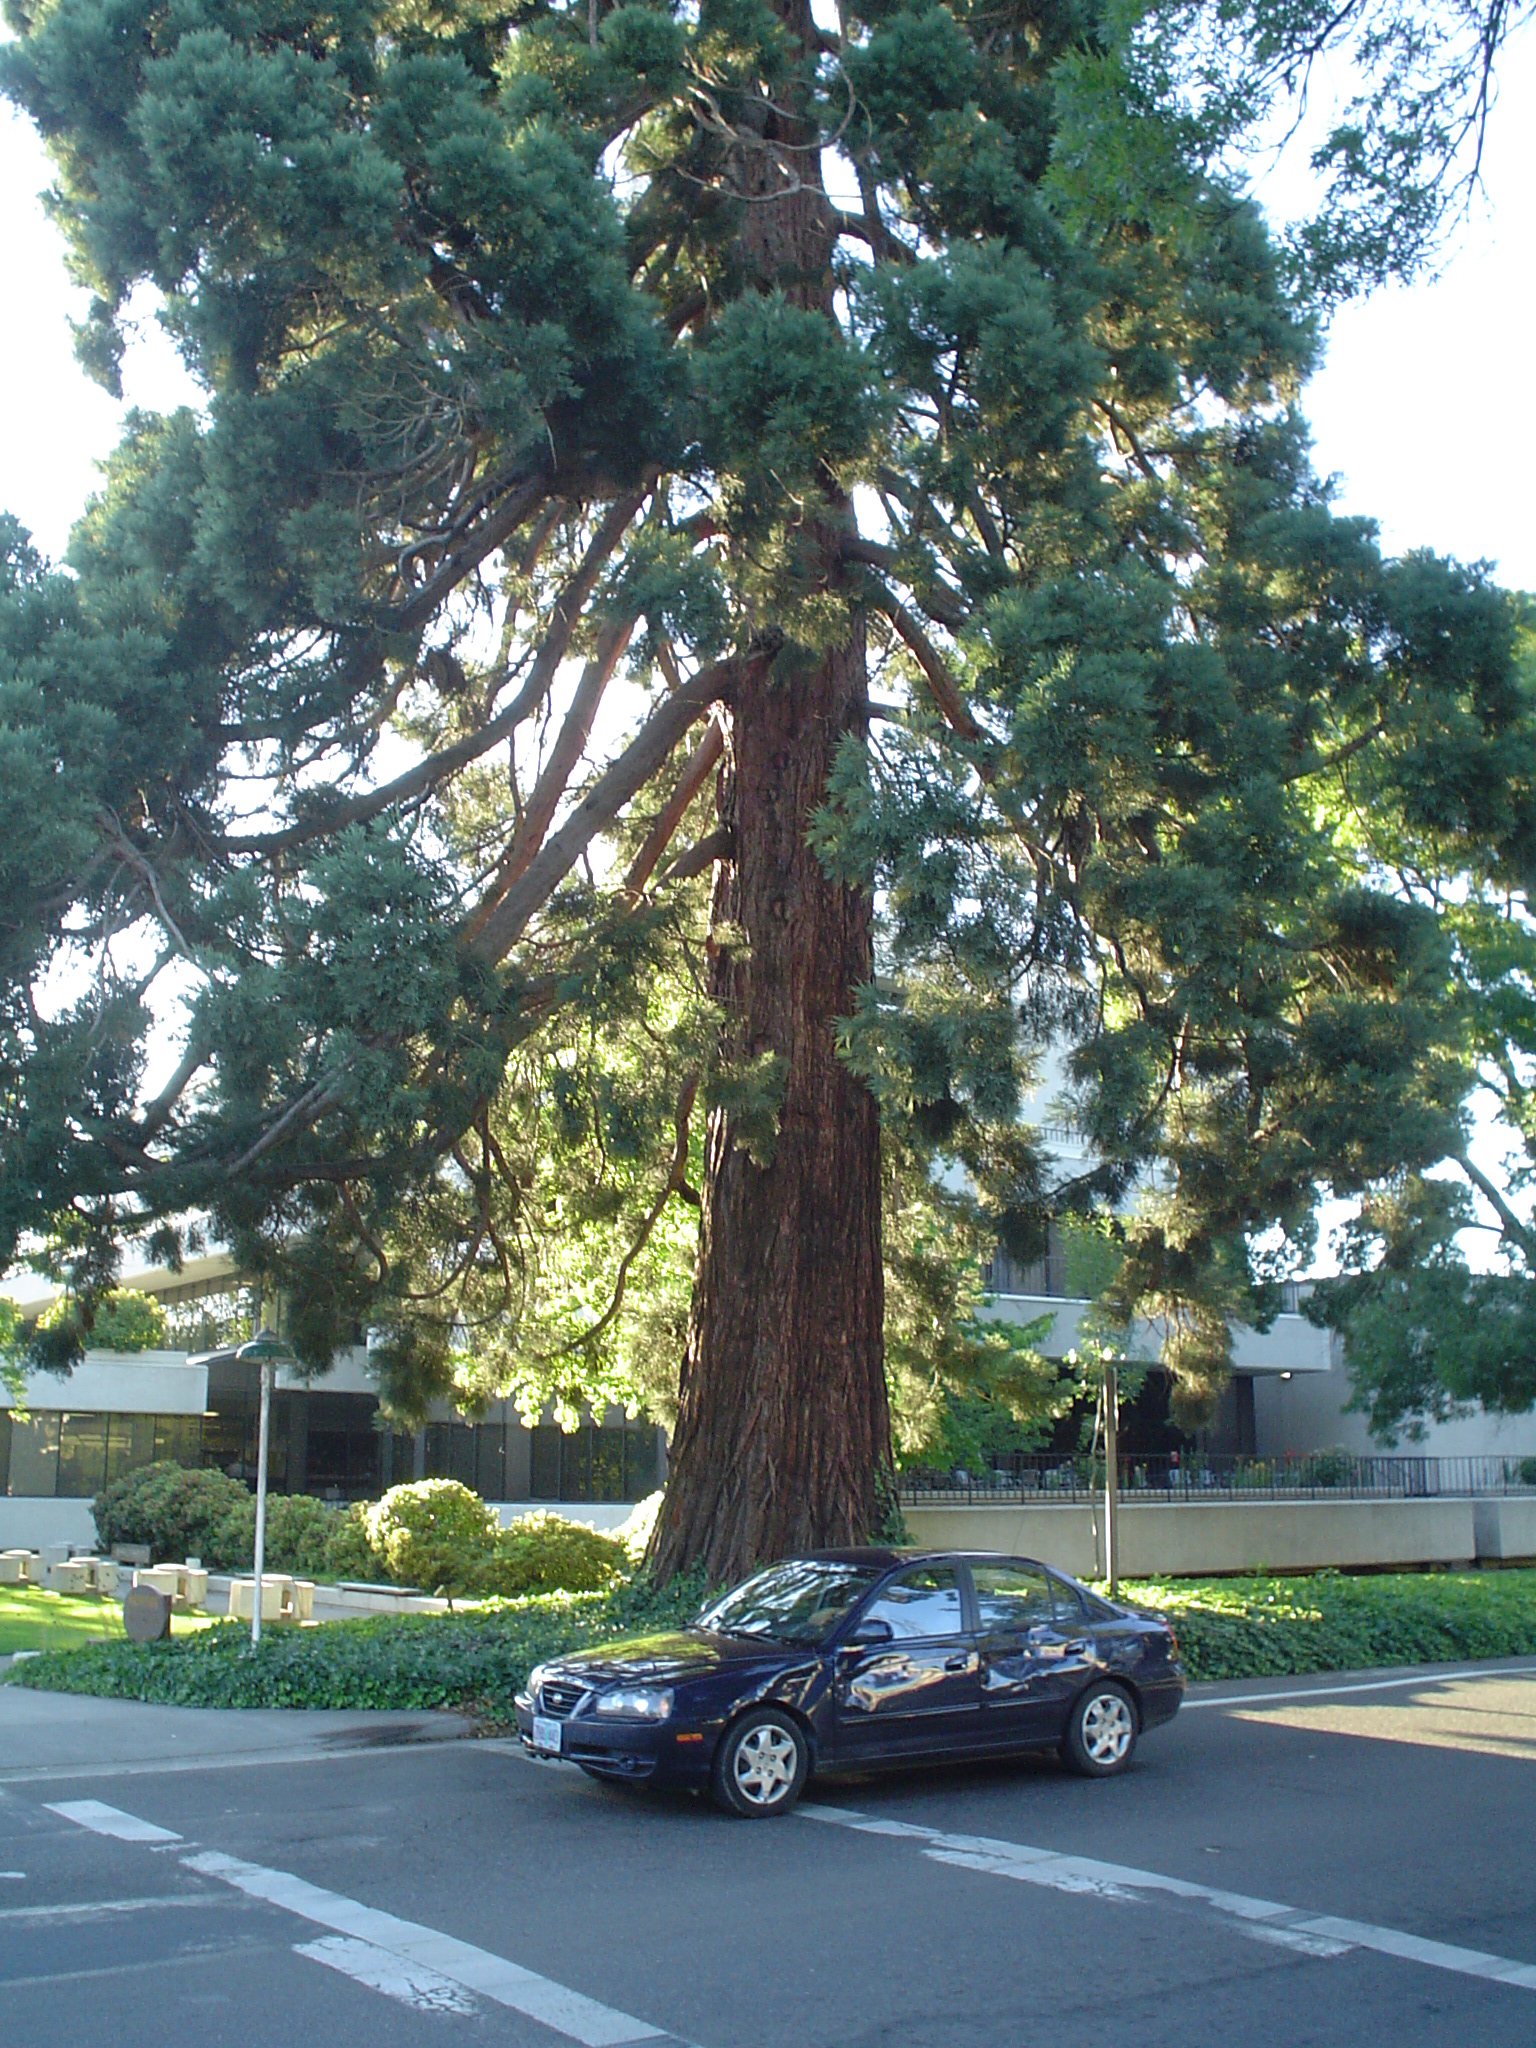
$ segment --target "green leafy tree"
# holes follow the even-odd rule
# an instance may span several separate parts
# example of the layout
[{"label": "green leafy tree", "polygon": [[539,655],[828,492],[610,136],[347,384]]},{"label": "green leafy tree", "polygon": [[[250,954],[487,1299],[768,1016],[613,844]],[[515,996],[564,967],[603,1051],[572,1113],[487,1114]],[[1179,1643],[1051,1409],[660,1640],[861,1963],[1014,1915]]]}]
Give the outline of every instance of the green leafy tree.
[{"label": "green leafy tree", "polygon": [[[417,1410],[479,1347],[502,1378],[493,1318],[531,1298],[544,1383],[586,1391],[628,1257],[698,1242],[687,1312],[657,1277],[654,1346],[682,1345],[673,1461],[652,1562],[724,1575],[786,1548],[860,1538],[879,1518],[890,1467],[882,1144],[901,1174],[965,1180],[976,1221],[1028,1258],[1053,1214],[1104,1211],[1158,1169],[1127,1236],[1110,1306],[1161,1315],[1187,1401],[1207,1401],[1225,1371],[1228,1315],[1265,1312],[1259,1234],[1305,1257],[1319,1182],[1360,1192],[1457,1144],[1469,1067],[1445,920],[1383,876],[1348,820],[1362,763],[1383,816],[1440,833],[1438,873],[1519,864],[1531,737],[1507,602],[1479,569],[1380,556],[1368,523],[1332,516],[1295,409],[1323,288],[1281,261],[1227,163],[1245,103],[1197,117],[1157,17],[1113,6],[868,0],[822,27],[805,0],[309,7],[286,0],[14,0],[3,84],[40,124],[59,169],[54,211],[94,297],[81,357],[112,386],[133,293],[151,286],[206,405],[134,420],[58,571],[9,527],[0,546],[0,762],[27,835],[0,848],[0,1237],[39,1236],[82,1304],[110,1287],[125,1231],[174,1258],[198,1216],[289,1303],[291,1342],[316,1367],[366,1327],[396,1407]],[[1044,1045],[1058,1047],[1095,1164],[1063,1184],[1015,1117]],[[151,991],[174,964],[185,998],[180,1066],[145,1085]],[[893,1260],[922,1281],[921,1230]]]}]

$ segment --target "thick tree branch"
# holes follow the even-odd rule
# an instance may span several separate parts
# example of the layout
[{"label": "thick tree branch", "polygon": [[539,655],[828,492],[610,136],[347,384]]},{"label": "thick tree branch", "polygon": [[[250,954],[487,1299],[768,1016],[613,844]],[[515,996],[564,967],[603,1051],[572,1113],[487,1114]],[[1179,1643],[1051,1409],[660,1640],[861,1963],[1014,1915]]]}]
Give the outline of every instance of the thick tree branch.
[{"label": "thick tree branch", "polygon": [[635,739],[595,783],[558,832],[547,841],[522,877],[503,897],[479,927],[472,950],[492,962],[504,957],[588,846],[656,772],[691,724],[712,704],[726,696],[751,665],[765,666],[771,657],[766,651],[720,661],[697,673],[681,690],[662,701]]},{"label": "thick tree branch", "polygon": [[633,631],[633,618],[611,622],[600,631],[597,649],[584,670],[551,755],[525,807],[517,829],[487,888],[480,908],[465,929],[471,937],[502,894],[524,873],[535,857],[589,739],[595,715],[611,676]]},{"label": "thick tree branch", "polygon": [[652,826],[634,859],[624,881],[624,893],[633,901],[638,901],[650,877],[688,808],[723,755],[724,741],[719,719],[714,719],[693,751],[673,792]]},{"label": "thick tree branch", "polygon": [[888,619],[914,656],[928,681],[930,692],[946,721],[960,737],[970,740],[982,740],[985,734],[966,705],[957,682],[944,659],[928,638],[919,620],[889,589],[871,580],[871,603]]},{"label": "thick tree branch", "polygon": [[396,805],[415,800],[510,736],[543,700],[565,655],[585,602],[643,499],[643,492],[635,492],[616,502],[606,515],[578,567],[562,589],[527,680],[513,702],[484,727],[428,757],[387,784],[318,811],[314,817],[272,833],[222,839],[217,850],[227,855],[269,856],[371,818]]}]

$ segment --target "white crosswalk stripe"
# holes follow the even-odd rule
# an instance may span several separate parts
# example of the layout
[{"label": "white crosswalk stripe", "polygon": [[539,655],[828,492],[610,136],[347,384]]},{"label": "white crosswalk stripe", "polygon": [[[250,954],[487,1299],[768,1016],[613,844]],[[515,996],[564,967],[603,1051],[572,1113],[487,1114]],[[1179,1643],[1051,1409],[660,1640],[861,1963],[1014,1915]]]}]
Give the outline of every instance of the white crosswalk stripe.
[{"label": "white crosswalk stripe", "polygon": [[1120,1903],[1147,1903],[1161,1899],[1202,1908],[1231,1922],[1245,1936],[1325,1959],[1362,1949],[1466,1976],[1536,1991],[1536,1965],[1348,1918],[1325,1915],[1151,1871],[994,1838],[956,1834],[911,1823],[875,1819],[850,1809],[802,1804],[802,1817],[866,1834],[914,1841],[929,1860],[1043,1887]]}]

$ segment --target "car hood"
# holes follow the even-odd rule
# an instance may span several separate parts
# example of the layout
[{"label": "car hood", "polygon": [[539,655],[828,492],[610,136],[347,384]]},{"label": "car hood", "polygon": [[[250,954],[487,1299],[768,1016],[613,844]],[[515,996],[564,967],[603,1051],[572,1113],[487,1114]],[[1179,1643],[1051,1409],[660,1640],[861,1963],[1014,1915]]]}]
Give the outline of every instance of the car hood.
[{"label": "car hood", "polygon": [[543,1668],[586,1685],[618,1683],[671,1685],[693,1678],[706,1677],[725,1668],[758,1663],[779,1663],[810,1654],[787,1645],[751,1641],[694,1628],[629,1638],[551,1659]]}]

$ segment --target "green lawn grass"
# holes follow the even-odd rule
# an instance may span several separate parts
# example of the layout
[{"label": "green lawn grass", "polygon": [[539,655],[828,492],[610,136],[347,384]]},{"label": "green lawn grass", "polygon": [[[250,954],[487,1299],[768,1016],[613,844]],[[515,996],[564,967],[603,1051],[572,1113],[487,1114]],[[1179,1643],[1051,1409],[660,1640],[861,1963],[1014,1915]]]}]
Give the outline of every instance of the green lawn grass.
[{"label": "green lawn grass", "polygon": [[[10,1680],[30,1686],[178,1704],[233,1707],[462,1708],[503,1724],[532,1664],[560,1652],[647,1628],[675,1626],[696,1610],[700,1586],[677,1583],[659,1593],[636,1579],[603,1594],[554,1594],[473,1605],[449,1614],[383,1615],[304,1628],[270,1627],[254,1651],[242,1629],[211,1628],[151,1647],[99,1640],[73,1650],[56,1640],[50,1654],[11,1668]],[[1165,1613],[1174,1624],[1190,1678],[1214,1680],[1536,1654],[1536,1570],[1522,1570],[1188,1580],[1144,1582],[1122,1588],[1125,1600]]]},{"label": "green lawn grass", "polygon": [[[113,1641],[126,1643],[120,1601],[99,1595],[63,1595],[41,1588],[0,1585],[0,1657],[19,1650],[54,1652],[72,1651],[86,1645]],[[175,1615],[172,1622],[173,1634],[182,1635],[207,1627],[212,1617],[197,1615]]]}]

